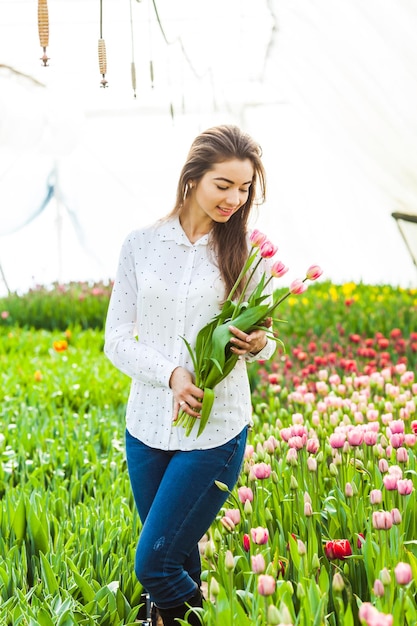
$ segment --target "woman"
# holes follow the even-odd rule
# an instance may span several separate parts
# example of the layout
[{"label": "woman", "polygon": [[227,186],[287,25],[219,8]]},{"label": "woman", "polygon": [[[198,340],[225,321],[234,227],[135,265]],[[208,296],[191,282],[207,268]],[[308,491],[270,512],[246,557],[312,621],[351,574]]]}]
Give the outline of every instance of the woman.
[{"label": "woman", "polygon": [[[165,626],[177,624],[174,618],[183,618],[190,607],[201,606],[199,541],[214,520],[228,495],[216,486],[215,481],[220,481],[232,489],[238,478],[245,450],[247,429],[251,419],[251,399],[245,360],[266,359],[273,354],[275,343],[261,330],[245,333],[231,326],[233,351],[241,357],[232,371],[215,389],[215,400],[208,424],[200,437],[196,437],[197,427],[187,437],[184,428],[175,424],[180,408],[198,419],[203,393],[194,383],[192,363],[183,338],[193,346],[198,331],[216,315],[238,276],[247,257],[249,245],[247,226],[258,185],[262,201],[265,195],[265,175],[259,146],[244,132],[232,125],[223,125],[206,130],[194,140],[179,179],[175,208],[167,217],[151,226],[131,233],[124,242],[108,311],[105,339],[105,353],[115,366],[132,378],[126,418],[126,450],[129,476],[142,527],[136,552],[135,573],[157,608]],[[201,624],[199,617],[191,611],[188,618],[190,624]]]}]

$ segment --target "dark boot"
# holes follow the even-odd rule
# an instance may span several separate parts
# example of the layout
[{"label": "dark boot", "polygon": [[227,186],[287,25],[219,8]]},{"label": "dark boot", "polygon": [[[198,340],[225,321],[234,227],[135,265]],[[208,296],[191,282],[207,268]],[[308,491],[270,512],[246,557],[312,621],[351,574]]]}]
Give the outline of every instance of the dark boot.
[{"label": "dark boot", "polygon": [[151,603],[149,595],[145,592],[141,594],[140,600],[141,606],[137,615],[137,621],[140,626],[158,626],[158,619],[159,615],[157,607],[152,603]]},{"label": "dark boot", "polygon": [[140,597],[140,602],[141,606],[137,615],[137,620],[140,624],[145,623],[143,624],[148,624],[150,620],[151,603],[149,596],[146,592],[143,592]]},{"label": "dark boot", "polygon": [[186,613],[190,610],[190,607],[202,607],[202,594],[199,588],[194,595],[184,604],[168,609],[157,608],[162,619],[164,626],[179,626],[179,624],[175,618],[186,619],[191,626],[202,626],[202,622],[196,612],[190,612],[189,616],[185,618]]}]

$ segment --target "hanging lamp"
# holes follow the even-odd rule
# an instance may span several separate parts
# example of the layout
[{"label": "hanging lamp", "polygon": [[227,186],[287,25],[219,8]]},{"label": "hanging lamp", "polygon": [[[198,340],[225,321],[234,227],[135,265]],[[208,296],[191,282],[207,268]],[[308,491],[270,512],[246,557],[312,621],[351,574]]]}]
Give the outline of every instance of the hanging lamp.
[{"label": "hanging lamp", "polygon": [[132,54],[131,65],[131,79],[134,98],[136,98],[136,68],[135,64],[134,45],[133,19],[132,6],[132,0],[129,0],[130,6],[130,17],[131,39],[131,50]]},{"label": "hanging lamp", "polygon": [[98,42],[98,47],[99,69],[100,73],[102,77],[100,84],[101,88],[105,88],[108,86],[108,82],[106,79],[107,68],[106,49],[105,42],[102,36],[102,17],[103,13],[102,8],[102,0],[100,0],[100,36]]},{"label": "hanging lamp", "polygon": [[49,20],[47,0],[38,0],[38,29],[40,44],[43,49],[43,55],[40,60],[43,62],[43,66],[48,66],[49,58],[46,53],[46,49],[49,44]]}]

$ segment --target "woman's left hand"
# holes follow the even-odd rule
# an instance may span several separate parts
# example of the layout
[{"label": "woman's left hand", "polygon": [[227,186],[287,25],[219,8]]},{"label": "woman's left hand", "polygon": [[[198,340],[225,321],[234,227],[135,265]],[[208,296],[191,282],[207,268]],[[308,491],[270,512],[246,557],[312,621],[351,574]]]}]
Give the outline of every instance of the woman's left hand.
[{"label": "woman's left hand", "polygon": [[234,326],[229,326],[230,331],[234,336],[229,340],[232,345],[231,351],[240,356],[248,354],[256,355],[258,353],[267,345],[267,338],[265,330],[256,330],[249,333],[240,330]]}]

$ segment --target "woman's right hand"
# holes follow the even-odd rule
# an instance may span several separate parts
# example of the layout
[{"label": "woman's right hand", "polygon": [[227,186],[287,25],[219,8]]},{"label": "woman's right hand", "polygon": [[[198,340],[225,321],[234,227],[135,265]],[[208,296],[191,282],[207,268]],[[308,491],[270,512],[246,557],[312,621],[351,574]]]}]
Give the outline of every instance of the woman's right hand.
[{"label": "woman's right hand", "polygon": [[185,368],[180,366],[175,368],[170,377],[169,385],[173,392],[174,400],[174,406],[173,421],[176,421],[180,409],[185,412],[194,417],[200,417],[200,413],[202,406],[202,401],[204,392],[194,384],[192,374]]}]

